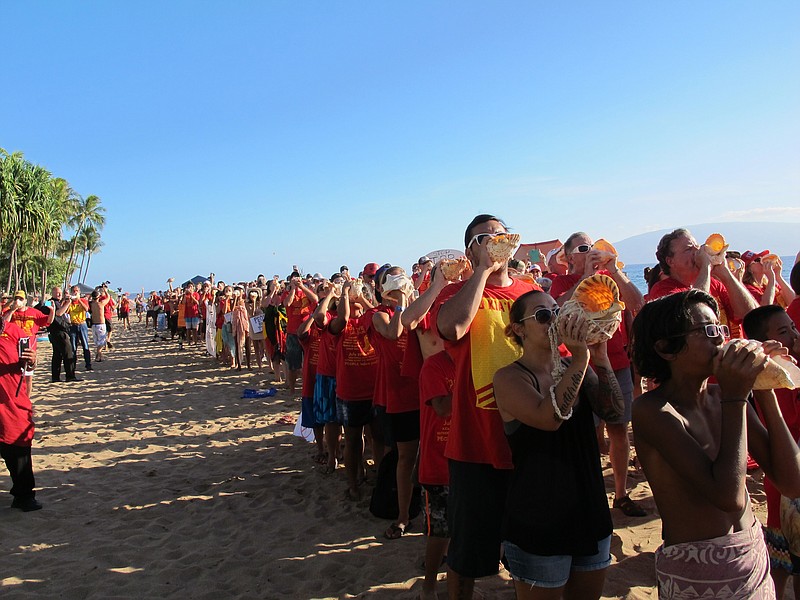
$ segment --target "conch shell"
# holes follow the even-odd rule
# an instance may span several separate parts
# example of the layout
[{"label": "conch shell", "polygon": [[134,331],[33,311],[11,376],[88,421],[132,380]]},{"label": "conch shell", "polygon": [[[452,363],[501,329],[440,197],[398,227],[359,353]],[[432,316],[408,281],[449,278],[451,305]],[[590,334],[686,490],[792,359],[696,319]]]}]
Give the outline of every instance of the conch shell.
[{"label": "conch shell", "polygon": [[775,389],[794,389],[800,387],[800,368],[789,359],[778,356],[768,358],[765,370],[757,377],[753,387],[754,390]]},{"label": "conch shell", "polygon": [[362,278],[357,278],[351,285],[349,289],[349,297],[351,300],[355,300],[365,291],[365,287]]},{"label": "conch shell", "polygon": [[[616,258],[618,257],[618,252],[614,246],[609,242],[602,238],[596,240],[593,246],[593,249],[602,252],[606,253]],[[616,264],[617,268],[620,269],[624,268],[625,264],[617,259]]]},{"label": "conch shell", "polygon": [[780,262],[780,257],[774,253],[770,253],[762,258],[761,261],[762,264],[776,264]]},{"label": "conch shell", "polygon": [[618,286],[611,277],[603,274],[595,274],[583,280],[578,286],[569,300],[565,302],[560,312],[559,317],[577,312],[582,312],[588,321],[587,343],[594,344],[609,340],[617,330],[622,319],[622,315],[625,305],[620,299]]},{"label": "conch shell", "polygon": [[387,294],[394,291],[400,291],[403,295],[408,297],[413,294],[414,288],[412,280],[403,273],[392,275],[388,275],[386,276],[382,285],[382,294]]},{"label": "conch shell", "polygon": [[520,240],[520,234],[507,233],[498,235],[490,239],[487,244],[487,251],[491,260],[497,263],[505,263],[511,258]]},{"label": "conch shell", "polygon": [[720,265],[724,264],[725,258],[725,253],[729,246],[722,235],[718,233],[712,233],[707,239],[703,247],[705,251],[711,258],[711,265]]},{"label": "conch shell", "polygon": [[[767,357],[766,367],[757,377],[753,386],[753,390],[786,389],[795,389],[800,387],[800,369],[790,358],[781,356]],[[723,352],[732,346],[741,344],[742,340],[734,339],[725,343],[722,348]],[[760,347],[760,343],[749,340],[747,344],[758,344]]]},{"label": "conch shell", "polygon": [[447,281],[456,281],[467,268],[469,265],[469,261],[465,256],[461,256],[454,259],[445,259],[440,262],[440,270],[442,274]]}]

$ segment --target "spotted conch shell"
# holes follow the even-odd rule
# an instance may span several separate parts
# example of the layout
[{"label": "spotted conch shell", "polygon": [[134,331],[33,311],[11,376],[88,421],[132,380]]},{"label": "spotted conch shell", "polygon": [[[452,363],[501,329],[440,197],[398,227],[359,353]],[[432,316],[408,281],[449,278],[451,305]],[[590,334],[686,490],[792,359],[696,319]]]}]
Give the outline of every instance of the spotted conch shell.
[{"label": "spotted conch shell", "polygon": [[[616,258],[618,257],[618,252],[614,246],[609,242],[602,238],[596,240],[593,246],[593,249],[602,252],[606,253]],[[616,264],[617,268],[620,269],[624,268],[625,264],[617,259]]]},{"label": "spotted conch shell", "polygon": [[461,256],[454,259],[443,259],[440,263],[439,267],[442,274],[447,281],[456,281],[467,268],[469,265],[469,261],[465,256]]},{"label": "spotted conch shell", "polygon": [[705,251],[711,258],[711,265],[720,265],[725,264],[725,253],[729,246],[722,235],[718,233],[712,233],[707,239],[703,247]]},{"label": "spotted conch shell", "polygon": [[520,234],[515,234],[507,233],[498,235],[490,239],[487,244],[487,251],[491,260],[497,263],[505,263],[511,258],[520,240]]},{"label": "spotted conch shell", "polygon": [[574,291],[570,300],[566,301],[560,311],[559,318],[577,312],[583,313],[588,322],[587,343],[594,344],[609,340],[617,330],[622,319],[622,315],[625,305],[620,299],[618,286],[611,277],[603,274],[595,274],[583,280]]},{"label": "spotted conch shell", "polygon": [[[781,356],[767,357],[766,367],[757,377],[753,386],[753,390],[786,389],[795,389],[800,387],[800,369],[790,358]],[[722,348],[723,353],[729,347],[741,344],[742,340],[734,339],[725,343]],[[748,344],[761,344],[759,343],[749,339]]]}]

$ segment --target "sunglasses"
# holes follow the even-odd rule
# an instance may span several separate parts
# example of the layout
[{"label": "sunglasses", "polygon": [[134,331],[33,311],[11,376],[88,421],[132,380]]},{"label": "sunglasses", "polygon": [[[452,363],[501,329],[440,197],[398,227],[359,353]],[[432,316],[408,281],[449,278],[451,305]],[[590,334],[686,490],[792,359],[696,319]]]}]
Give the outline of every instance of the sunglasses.
[{"label": "sunglasses", "polygon": [[480,246],[486,238],[493,238],[501,235],[505,235],[505,232],[499,232],[495,233],[481,233],[474,235],[469,242],[466,247],[469,248],[476,241]]},{"label": "sunglasses", "polygon": [[681,337],[696,331],[704,331],[706,336],[709,338],[716,338],[721,336],[727,339],[730,335],[730,331],[727,325],[706,324],[706,325],[701,326],[690,329],[683,333],[674,335],[669,337]]},{"label": "sunglasses", "polygon": [[518,322],[520,323],[528,319],[534,318],[538,323],[543,324],[548,323],[556,316],[557,316],[560,310],[559,308],[549,309],[545,308],[538,309],[532,314],[522,318]]},{"label": "sunglasses", "polygon": [[581,253],[587,253],[592,249],[592,245],[586,244],[582,244],[577,246],[571,250],[570,254]]}]

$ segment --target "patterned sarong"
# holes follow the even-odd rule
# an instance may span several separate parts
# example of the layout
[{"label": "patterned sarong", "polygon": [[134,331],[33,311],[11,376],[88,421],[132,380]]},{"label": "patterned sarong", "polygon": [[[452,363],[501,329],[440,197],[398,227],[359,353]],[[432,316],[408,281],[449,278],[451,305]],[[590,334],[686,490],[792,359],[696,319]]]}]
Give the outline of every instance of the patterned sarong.
[{"label": "patterned sarong", "polygon": [[769,560],[760,524],[756,521],[751,528],[713,539],[678,544],[657,549],[655,557],[655,564],[660,600],[713,599],[770,600],[775,598],[774,586],[769,573]]}]

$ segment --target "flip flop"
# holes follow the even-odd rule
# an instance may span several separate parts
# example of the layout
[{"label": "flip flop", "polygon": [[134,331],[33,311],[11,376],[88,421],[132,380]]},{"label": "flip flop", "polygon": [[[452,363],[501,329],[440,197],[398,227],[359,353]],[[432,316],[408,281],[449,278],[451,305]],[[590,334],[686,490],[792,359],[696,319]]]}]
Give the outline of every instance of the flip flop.
[{"label": "flip flop", "polygon": [[647,513],[630,498],[630,496],[626,496],[620,499],[615,499],[612,506],[622,511],[626,516],[633,517],[642,517],[647,516]]},{"label": "flip flop", "polygon": [[412,523],[410,522],[405,525],[398,523],[393,523],[384,533],[384,537],[391,540],[398,539],[404,535],[408,531],[412,528]]}]

